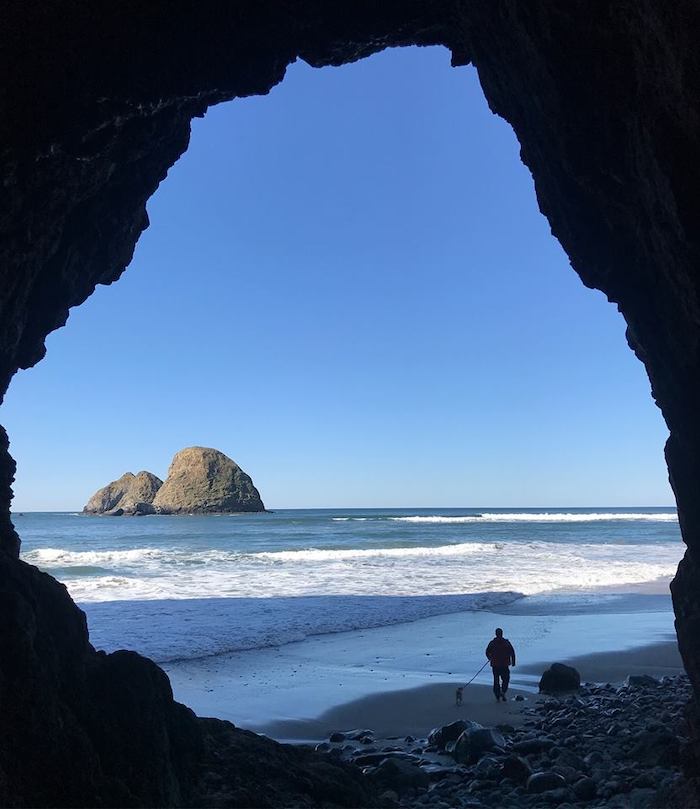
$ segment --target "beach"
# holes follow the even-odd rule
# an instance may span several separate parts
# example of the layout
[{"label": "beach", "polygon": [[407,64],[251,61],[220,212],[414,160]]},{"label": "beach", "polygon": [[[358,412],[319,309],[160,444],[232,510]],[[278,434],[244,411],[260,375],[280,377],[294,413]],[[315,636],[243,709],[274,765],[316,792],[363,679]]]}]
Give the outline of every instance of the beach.
[{"label": "beach", "polygon": [[[318,742],[335,731],[367,727],[380,736],[425,736],[434,727],[459,719],[471,719],[486,725],[518,723],[520,711],[536,702],[539,677],[552,662],[567,662],[579,669],[583,681],[620,683],[630,674],[671,675],[683,671],[673,632],[673,618],[669,595],[656,592],[664,586],[658,582],[627,593],[591,595],[589,604],[579,597],[575,603],[566,598],[514,605],[510,614],[493,611],[472,611],[422,619],[409,623],[311,637],[279,647],[252,650],[164,664],[176,698],[193,708],[200,716],[215,716],[283,741]],[[516,648],[517,664],[512,671],[509,703],[495,703],[488,665],[465,690],[462,707],[455,704],[455,687],[465,684],[484,663],[484,649],[496,626],[502,626]]]},{"label": "beach", "polygon": [[[572,661],[585,681],[620,682],[630,673],[666,674],[680,671],[668,585],[682,553],[676,511],[666,508],[570,509],[410,509],[290,510],[260,515],[153,517],[120,520],[66,513],[25,515],[22,519],[23,558],[61,579],[86,613],[92,645],[101,650],[132,649],[156,661],[168,672],[176,698],[202,716],[217,717],[283,741],[319,741],[335,730],[366,726],[386,735],[425,735],[433,726],[455,718],[471,718],[484,723],[517,722],[517,710],[535,701],[540,674],[550,663]],[[497,705],[491,692],[488,665],[466,689],[462,707],[454,705],[454,689],[472,679],[485,663],[484,649],[500,625],[518,653],[510,695],[522,694],[523,701]]]}]

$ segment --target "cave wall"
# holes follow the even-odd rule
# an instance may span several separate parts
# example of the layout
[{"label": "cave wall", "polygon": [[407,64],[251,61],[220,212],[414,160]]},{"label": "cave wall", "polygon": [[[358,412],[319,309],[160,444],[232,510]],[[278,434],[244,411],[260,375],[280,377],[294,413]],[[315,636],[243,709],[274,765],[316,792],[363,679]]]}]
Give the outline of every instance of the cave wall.
[{"label": "cave wall", "polygon": [[[220,101],[266,92],[283,78],[287,64],[299,57],[316,66],[350,62],[388,46],[441,44],[451,49],[454,64],[475,64],[489,105],[513,126],[534,179],[539,205],[584,283],[603,291],[627,320],[629,344],[645,366],[670,431],[666,454],[687,552],[672,587],[680,647],[696,692],[700,694],[700,337],[699,267],[700,177],[700,6],[687,0],[660,3],[653,0],[383,0],[302,0],[239,2],[41,2],[9,0],[2,7],[0,68],[7,79],[0,88],[0,161],[3,179],[0,221],[0,391],[4,392],[17,369],[30,367],[43,357],[45,335],[65,323],[70,308],[83,302],[98,284],[116,281],[130,261],[137,238],[148,223],[145,203],[188,144],[190,120]],[[220,744],[225,731],[206,729],[173,699],[163,672],[136,654],[100,655],[89,645],[84,619],[61,585],[18,560],[19,543],[8,515],[14,466],[2,432],[0,444],[0,704],[14,707],[0,713],[0,805],[172,805],[192,800],[194,780],[208,744]],[[125,740],[144,733],[153,751],[141,765]],[[113,684],[132,683],[124,695]]]}]

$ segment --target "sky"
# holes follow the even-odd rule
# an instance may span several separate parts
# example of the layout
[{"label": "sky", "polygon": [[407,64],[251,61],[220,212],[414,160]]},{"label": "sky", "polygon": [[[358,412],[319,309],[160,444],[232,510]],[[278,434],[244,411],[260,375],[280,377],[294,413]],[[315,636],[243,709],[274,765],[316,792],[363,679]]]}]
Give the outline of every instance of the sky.
[{"label": "sky", "polygon": [[673,503],[662,452],[667,432],[644,370],[625,343],[623,318],[601,293],[584,288],[537,207],[532,177],[519,160],[519,146],[510,126],[489,111],[473,67],[450,68],[448,51],[440,48],[389,50],[343,68],[314,69],[298,61],[271,94],[218,105],[193,123],[191,145],[147,205],[151,224],[137,245],[134,261],[118,283],[98,289],[48,341],[45,360],[14,378],[0,414],[18,464],[14,510],[78,510],[96,489],[126,472],[147,469],[164,478],[173,453],[187,445],[213,446],[231,456],[252,476],[268,508],[667,505]]}]

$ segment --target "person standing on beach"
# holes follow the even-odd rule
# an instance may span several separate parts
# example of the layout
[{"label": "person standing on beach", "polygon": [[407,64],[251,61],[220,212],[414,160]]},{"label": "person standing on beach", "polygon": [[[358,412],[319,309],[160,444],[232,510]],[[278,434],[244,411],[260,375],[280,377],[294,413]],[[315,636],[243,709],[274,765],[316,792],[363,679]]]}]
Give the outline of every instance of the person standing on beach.
[{"label": "person standing on beach", "polygon": [[504,638],[502,629],[498,627],[495,631],[495,637],[491,640],[486,648],[486,655],[491,665],[493,674],[493,689],[497,701],[505,701],[510,678],[510,665],[515,666],[516,662],[514,649],[510,641]]}]

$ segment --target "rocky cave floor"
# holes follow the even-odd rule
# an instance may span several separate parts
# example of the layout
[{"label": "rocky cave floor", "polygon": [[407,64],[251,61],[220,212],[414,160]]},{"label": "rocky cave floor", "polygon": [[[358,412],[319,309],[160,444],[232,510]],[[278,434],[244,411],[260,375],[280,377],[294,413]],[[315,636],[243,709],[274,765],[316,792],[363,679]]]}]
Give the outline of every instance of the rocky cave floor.
[{"label": "rocky cave floor", "polygon": [[332,759],[356,763],[380,798],[381,807],[430,807],[434,809],[496,807],[660,807],[677,805],[676,795],[684,789],[680,768],[687,731],[685,711],[692,692],[686,676],[664,677],[661,681],[645,676],[629,678],[623,687],[585,685],[575,694],[541,698],[534,706],[523,709],[524,724],[517,728],[505,724],[492,729],[464,720],[433,730],[427,739],[401,738],[377,739],[371,730],[338,731],[315,749]]}]

